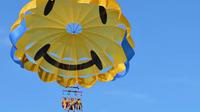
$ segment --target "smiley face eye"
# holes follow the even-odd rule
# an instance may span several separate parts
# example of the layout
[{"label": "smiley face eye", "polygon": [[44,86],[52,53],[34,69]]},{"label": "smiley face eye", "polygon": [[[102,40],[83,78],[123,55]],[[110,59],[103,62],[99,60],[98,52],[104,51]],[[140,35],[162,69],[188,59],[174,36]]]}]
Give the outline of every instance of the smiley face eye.
[{"label": "smiley face eye", "polygon": [[107,13],[105,7],[101,6],[99,6],[99,12],[102,23],[105,24],[107,23]]},{"label": "smiley face eye", "polygon": [[45,16],[47,16],[51,11],[52,10],[55,3],[55,0],[48,0],[48,1],[45,8],[44,13]]}]

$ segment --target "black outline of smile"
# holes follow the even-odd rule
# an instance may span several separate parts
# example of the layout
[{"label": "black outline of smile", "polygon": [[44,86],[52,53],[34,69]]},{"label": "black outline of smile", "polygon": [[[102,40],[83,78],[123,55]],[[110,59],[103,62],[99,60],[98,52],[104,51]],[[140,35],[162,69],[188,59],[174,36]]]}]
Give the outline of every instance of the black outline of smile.
[{"label": "black outline of smile", "polygon": [[90,52],[92,59],[93,60],[88,61],[88,62],[76,65],[72,65],[61,63],[57,61],[50,56],[49,56],[47,52],[49,49],[51,45],[49,44],[44,45],[41,49],[40,47],[40,49],[36,54],[34,58],[35,61],[39,60],[42,57],[49,63],[54,66],[61,69],[66,70],[74,71],[77,70],[82,70],[90,67],[94,65],[96,65],[99,70],[102,70],[103,68],[102,63],[100,59],[97,54],[93,51]]}]

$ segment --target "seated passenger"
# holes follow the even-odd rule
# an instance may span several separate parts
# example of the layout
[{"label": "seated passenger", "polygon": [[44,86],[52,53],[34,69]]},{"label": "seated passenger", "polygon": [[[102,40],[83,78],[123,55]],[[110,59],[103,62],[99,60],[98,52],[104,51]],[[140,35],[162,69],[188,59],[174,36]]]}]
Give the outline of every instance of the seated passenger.
[{"label": "seated passenger", "polygon": [[67,99],[64,97],[62,101],[62,107],[65,111],[67,108]]},{"label": "seated passenger", "polygon": [[75,101],[73,97],[70,102],[70,106],[69,110],[73,110],[71,111],[75,112]]},{"label": "seated passenger", "polygon": [[77,102],[77,110],[81,110],[82,112],[82,104],[81,99],[78,99]]}]

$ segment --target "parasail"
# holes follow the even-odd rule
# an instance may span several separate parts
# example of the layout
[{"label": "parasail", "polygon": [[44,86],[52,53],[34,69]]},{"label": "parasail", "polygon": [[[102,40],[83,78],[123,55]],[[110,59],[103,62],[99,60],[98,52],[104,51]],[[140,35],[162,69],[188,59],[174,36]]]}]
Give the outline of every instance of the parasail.
[{"label": "parasail", "polygon": [[[30,71],[38,73],[41,80],[45,82],[56,82],[65,87],[71,87],[75,85],[79,85],[86,88],[92,87],[97,81],[104,82],[112,81],[124,76],[128,72],[129,62],[134,55],[134,43],[131,37],[131,28],[129,22],[124,16],[118,3],[114,0],[30,0],[30,2],[23,7],[19,14],[19,17],[11,28],[10,39],[12,43],[11,58],[23,68]],[[120,73],[124,71],[124,74]]]}]

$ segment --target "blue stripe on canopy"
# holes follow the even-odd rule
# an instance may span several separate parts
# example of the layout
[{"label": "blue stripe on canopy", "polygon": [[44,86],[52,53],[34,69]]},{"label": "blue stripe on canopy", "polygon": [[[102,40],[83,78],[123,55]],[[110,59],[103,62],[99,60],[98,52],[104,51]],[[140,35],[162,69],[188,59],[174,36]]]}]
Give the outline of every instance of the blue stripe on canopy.
[{"label": "blue stripe on canopy", "polygon": [[14,62],[18,64],[23,68],[23,64],[20,60],[15,57],[15,53],[17,49],[15,48],[17,47],[12,46],[12,48],[10,54],[11,57]]},{"label": "blue stripe on canopy", "polygon": [[15,46],[17,42],[21,37],[21,35],[22,37],[25,32],[26,32],[26,28],[25,23],[23,20],[22,23],[15,29],[11,32],[9,36],[10,38],[11,43]]},{"label": "blue stripe on canopy", "polygon": [[130,67],[129,66],[129,62],[135,54],[134,50],[133,49],[130,45],[127,39],[127,33],[126,31],[124,38],[122,42],[122,46],[124,51],[127,58],[127,62],[125,63],[126,69],[123,73],[118,73],[115,77],[113,81],[118,80],[116,79],[122,78],[126,76],[128,72]]},{"label": "blue stripe on canopy", "polygon": [[122,42],[122,46],[127,58],[127,61],[130,61],[135,54],[134,50],[133,49],[130,45],[126,37],[127,37],[127,33],[126,31],[124,38]]},{"label": "blue stripe on canopy", "polygon": [[18,59],[15,57],[15,53],[17,49],[16,46],[17,41],[22,37],[20,36],[24,36],[23,35],[26,31],[27,29],[26,28],[25,21],[21,21],[23,22],[15,29],[10,33],[9,37],[12,44],[13,45],[11,50],[10,55],[13,61],[18,64],[22,67],[23,67],[23,63]]}]

